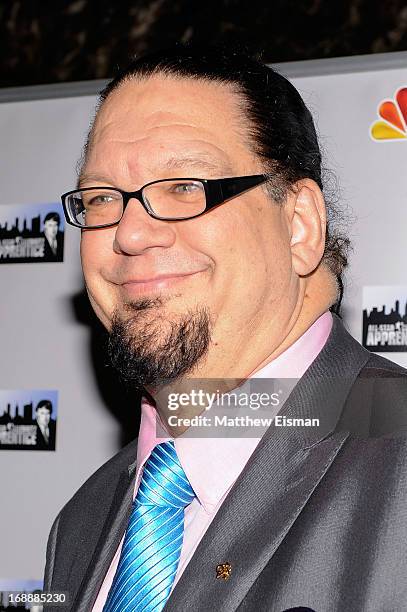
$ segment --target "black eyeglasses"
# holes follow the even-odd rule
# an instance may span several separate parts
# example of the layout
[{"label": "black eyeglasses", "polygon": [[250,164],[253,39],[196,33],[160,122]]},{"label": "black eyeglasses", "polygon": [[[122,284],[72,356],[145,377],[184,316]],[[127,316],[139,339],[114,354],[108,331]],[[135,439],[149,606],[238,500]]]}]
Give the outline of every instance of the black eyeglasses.
[{"label": "black eyeglasses", "polygon": [[90,229],[110,227],[119,223],[130,199],[134,198],[139,201],[150,216],[156,219],[171,221],[191,219],[199,216],[218,205],[223,203],[271,179],[270,175],[261,174],[257,175],[218,179],[174,178],[150,182],[137,191],[129,192],[114,188],[99,186],[70,191],[61,196],[66,219],[68,223],[79,228]]}]

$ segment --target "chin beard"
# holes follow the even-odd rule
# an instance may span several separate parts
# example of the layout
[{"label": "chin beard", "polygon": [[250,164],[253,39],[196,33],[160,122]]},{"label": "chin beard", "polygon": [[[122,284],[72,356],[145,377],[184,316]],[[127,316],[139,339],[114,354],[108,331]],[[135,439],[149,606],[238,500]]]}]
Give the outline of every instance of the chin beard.
[{"label": "chin beard", "polygon": [[211,321],[208,310],[202,307],[191,310],[182,315],[175,315],[172,320],[166,319],[161,307],[164,302],[162,297],[137,300],[126,304],[126,310],[129,316],[120,315],[117,310],[114,314],[108,342],[108,353],[112,365],[118,372],[124,383],[132,388],[140,389],[147,387],[155,390],[179,379],[187,373],[192,371],[196,365],[207,353],[211,338]]}]

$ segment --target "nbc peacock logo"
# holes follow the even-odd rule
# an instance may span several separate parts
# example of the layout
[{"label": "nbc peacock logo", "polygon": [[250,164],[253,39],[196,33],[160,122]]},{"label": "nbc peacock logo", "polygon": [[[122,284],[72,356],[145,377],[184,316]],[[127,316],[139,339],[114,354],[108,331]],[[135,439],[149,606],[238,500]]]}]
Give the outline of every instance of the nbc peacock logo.
[{"label": "nbc peacock logo", "polygon": [[394,141],[407,138],[407,87],[402,87],[396,91],[394,99],[387,99],[381,102],[378,107],[378,113],[379,119],[372,124],[370,131],[371,136],[374,141]]}]

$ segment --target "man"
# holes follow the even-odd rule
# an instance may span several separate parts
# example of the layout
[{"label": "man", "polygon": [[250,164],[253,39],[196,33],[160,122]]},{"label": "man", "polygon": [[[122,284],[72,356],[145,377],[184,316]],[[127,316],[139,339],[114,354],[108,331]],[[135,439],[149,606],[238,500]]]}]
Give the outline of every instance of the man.
[{"label": "man", "polygon": [[53,408],[52,406],[52,402],[48,400],[41,400],[37,405],[35,411],[36,415],[36,449],[41,450],[55,450],[56,421],[51,418]]},{"label": "man", "polygon": [[60,217],[58,213],[54,212],[49,212],[44,219],[44,230],[43,230],[45,238],[44,245],[44,260],[49,261],[63,261],[63,251],[64,233],[59,231],[60,221]]},{"label": "man", "polygon": [[[406,448],[404,435],[407,373],[402,368],[363,349],[345,329],[338,315],[347,242],[327,222],[326,204],[322,193],[321,158],[312,118],[297,91],[285,78],[247,56],[224,51],[182,47],[136,60],[105,89],[87,143],[77,190],[62,196],[68,222],[82,229],[81,254],[88,295],[95,311],[110,333],[110,358],[127,382],[145,389],[138,442],[131,443],[90,478],[63,509],[53,525],[48,544],[45,589],[69,592],[71,611],[171,610],[278,611],[300,606],[322,611],[406,609],[406,553],[402,538],[406,528]],[[197,380],[211,391],[219,383],[221,393],[264,381],[278,394],[281,381],[294,379],[293,390],[277,408],[280,423],[296,417],[299,427],[278,426],[276,417],[265,431],[216,437],[213,427],[208,435],[194,436],[185,419],[206,413],[202,405],[196,406],[191,394]],[[173,421],[171,397],[186,399],[178,413],[185,421]]]}]

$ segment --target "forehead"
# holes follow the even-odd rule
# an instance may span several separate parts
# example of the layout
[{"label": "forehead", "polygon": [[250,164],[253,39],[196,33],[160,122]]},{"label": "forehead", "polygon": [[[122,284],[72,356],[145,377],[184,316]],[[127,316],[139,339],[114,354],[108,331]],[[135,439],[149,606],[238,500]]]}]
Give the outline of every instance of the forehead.
[{"label": "forehead", "polygon": [[109,170],[115,165],[133,175],[141,168],[152,170],[155,163],[161,166],[177,159],[198,160],[227,168],[234,161],[253,157],[246,138],[247,130],[241,96],[230,87],[220,83],[190,78],[178,78],[157,75],[146,79],[127,81],[112,92],[99,111],[93,129],[85,170],[99,170],[109,162]]}]

